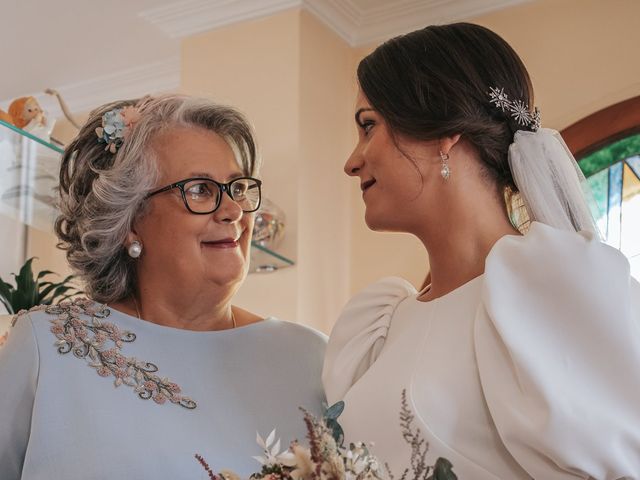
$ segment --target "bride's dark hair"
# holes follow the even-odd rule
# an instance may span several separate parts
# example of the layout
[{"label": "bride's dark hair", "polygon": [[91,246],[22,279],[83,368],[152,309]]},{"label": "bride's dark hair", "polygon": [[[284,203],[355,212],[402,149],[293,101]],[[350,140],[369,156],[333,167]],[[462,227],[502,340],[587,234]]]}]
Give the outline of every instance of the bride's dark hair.
[{"label": "bride's dark hair", "polygon": [[357,73],[361,89],[371,104],[384,118],[392,132],[419,140],[430,140],[459,134],[476,149],[487,170],[501,188],[508,187],[517,192],[508,162],[508,150],[517,129],[524,129],[489,102],[490,87],[503,88],[510,99],[521,100],[533,110],[533,88],[527,71],[522,61],[506,41],[490,30],[481,26],[467,23],[457,23],[443,26],[431,26],[387,41],[360,62]]}]

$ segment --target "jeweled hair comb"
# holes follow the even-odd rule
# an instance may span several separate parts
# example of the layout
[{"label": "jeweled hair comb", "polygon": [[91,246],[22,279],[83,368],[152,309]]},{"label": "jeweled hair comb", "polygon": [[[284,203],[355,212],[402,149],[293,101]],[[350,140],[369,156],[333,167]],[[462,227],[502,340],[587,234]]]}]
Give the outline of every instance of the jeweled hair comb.
[{"label": "jeweled hair comb", "polygon": [[513,101],[509,99],[503,88],[491,87],[489,95],[491,103],[496,107],[513,118],[516,123],[520,126],[529,128],[533,131],[537,131],[541,125],[541,117],[539,109],[535,107],[533,112],[530,111],[528,105],[521,100],[517,100]]}]

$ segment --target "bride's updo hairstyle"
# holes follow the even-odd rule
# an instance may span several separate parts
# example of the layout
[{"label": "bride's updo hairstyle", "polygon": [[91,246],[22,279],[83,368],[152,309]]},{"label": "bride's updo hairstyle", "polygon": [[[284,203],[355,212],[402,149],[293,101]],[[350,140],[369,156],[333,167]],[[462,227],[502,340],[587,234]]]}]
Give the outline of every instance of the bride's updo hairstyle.
[{"label": "bride's updo hairstyle", "polygon": [[394,134],[418,140],[431,140],[459,134],[475,148],[488,173],[496,182],[501,191],[508,187],[513,193],[518,191],[509,167],[508,151],[516,130],[530,130],[517,124],[513,118],[491,104],[489,94],[492,87],[503,88],[510,99],[520,100],[533,112],[533,88],[524,64],[513,49],[500,36],[481,26],[465,23],[458,23],[442,26],[432,26],[388,40],[360,62],[357,72],[360,88],[371,104],[382,116]]}]

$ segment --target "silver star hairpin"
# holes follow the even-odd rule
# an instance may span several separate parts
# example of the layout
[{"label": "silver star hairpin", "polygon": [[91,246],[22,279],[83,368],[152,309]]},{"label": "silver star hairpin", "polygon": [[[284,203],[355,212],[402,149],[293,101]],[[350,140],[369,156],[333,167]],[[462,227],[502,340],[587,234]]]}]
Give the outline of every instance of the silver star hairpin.
[{"label": "silver star hairpin", "polygon": [[513,101],[509,99],[503,88],[491,87],[489,95],[491,103],[503,112],[509,114],[519,126],[528,127],[535,132],[541,127],[541,118],[539,109],[536,107],[533,112],[529,111],[528,105],[521,100],[517,100]]}]

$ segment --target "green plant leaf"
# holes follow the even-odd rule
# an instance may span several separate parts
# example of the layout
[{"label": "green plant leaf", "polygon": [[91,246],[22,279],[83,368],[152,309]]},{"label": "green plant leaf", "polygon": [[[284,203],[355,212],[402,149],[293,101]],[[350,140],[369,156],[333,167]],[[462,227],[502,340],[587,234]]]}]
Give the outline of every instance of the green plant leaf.
[{"label": "green plant leaf", "polygon": [[14,311],[19,311],[24,309],[27,310],[33,306],[29,300],[29,293],[21,290],[17,290],[13,295],[12,304]]},{"label": "green plant leaf", "polygon": [[[45,282],[49,284],[46,287],[42,288],[42,286],[45,284],[41,284],[41,289],[40,289],[38,298],[37,300],[38,304],[46,304],[45,299],[49,293],[50,293],[61,284],[48,282]],[[47,303],[50,304],[51,302]]]},{"label": "green plant leaf", "polygon": [[39,272],[37,276],[37,280],[39,280],[46,275],[57,275],[56,273],[49,270],[45,270],[40,272]]},{"label": "green plant leaf", "polygon": [[0,301],[3,305],[9,314],[14,314],[16,313],[13,308],[10,302],[3,297],[0,297]]},{"label": "green plant leaf", "polygon": [[49,275],[57,275],[57,273],[47,270],[40,271],[35,277],[32,267],[32,263],[35,258],[34,256],[25,262],[17,275],[13,274],[15,279],[16,287],[0,279],[0,301],[11,314],[24,309],[28,310],[37,305],[44,304],[52,304],[58,299],[66,299],[81,292],[71,282],[77,277],[74,275],[69,275],[60,282],[39,281]]},{"label": "green plant leaf", "polygon": [[27,305],[36,301],[37,297],[37,283],[34,278],[32,268],[32,263],[35,257],[32,257],[26,261],[20,270],[18,275],[15,276],[16,282],[16,290],[21,293],[19,299],[22,299],[23,304]]},{"label": "green plant leaf", "polygon": [[45,298],[55,289],[61,286],[66,285],[76,277],[73,275],[69,275],[60,282],[42,282],[41,287],[37,300],[37,304],[52,304],[56,297],[55,292],[50,299]]},{"label": "green plant leaf", "polygon": [[47,305],[48,305],[52,304],[55,299],[63,295],[70,290],[74,290],[74,287],[69,285],[58,285],[51,294],[49,298],[45,299],[43,299],[41,303]]}]

